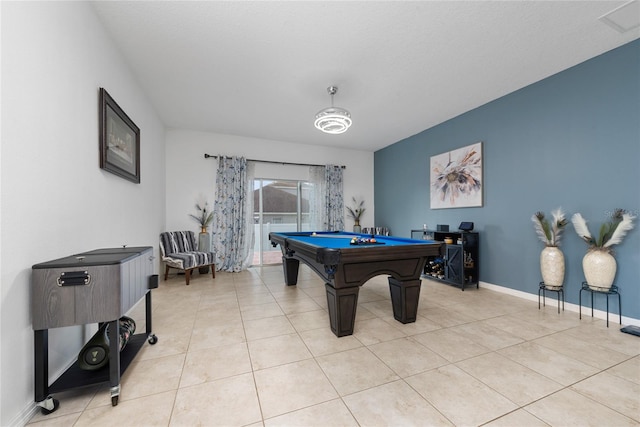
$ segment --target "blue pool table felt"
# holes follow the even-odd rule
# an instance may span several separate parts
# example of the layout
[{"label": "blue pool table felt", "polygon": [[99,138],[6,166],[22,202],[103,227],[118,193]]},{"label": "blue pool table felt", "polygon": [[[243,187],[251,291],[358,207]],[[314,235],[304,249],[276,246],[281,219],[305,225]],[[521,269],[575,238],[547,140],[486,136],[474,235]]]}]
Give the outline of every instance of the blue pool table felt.
[{"label": "blue pool table felt", "polygon": [[[295,239],[315,246],[338,249],[347,248],[370,247],[379,247],[382,245],[370,244],[365,244],[351,245],[351,240],[353,237],[360,238],[371,238],[372,234],[344,233],[316,233],[315,235],[309,234],[281,233],[291,239]],[[437,243],[433,240],[420,240],[404,238],[374,235],[375,239],[386,246],[392,246]]]}]

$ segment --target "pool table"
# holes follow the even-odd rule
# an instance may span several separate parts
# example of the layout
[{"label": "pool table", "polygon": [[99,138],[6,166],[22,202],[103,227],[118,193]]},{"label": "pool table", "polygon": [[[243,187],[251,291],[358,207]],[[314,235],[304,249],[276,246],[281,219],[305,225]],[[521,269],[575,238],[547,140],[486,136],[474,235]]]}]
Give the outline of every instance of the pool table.
[{"label": "pool table", "polygon": [[[401,323],[410,323],[416,321],[421,282],[420,277],[428,257],[441,255],[441,242],[384,236],[379,236],[342,232],[285,232],[268,234],[273,247],[280,245],[283,263],[284,277],[286,285],[296,285],[300,260],[319,275],[325,282],[331,331],[339,337],[353,334],[359,288],[372,277],[384,274],[388,275],[394,318]],[[352,238],[356,238],[356,243],[352,243]],[[375,242],[367,241],[373,237]]]}]

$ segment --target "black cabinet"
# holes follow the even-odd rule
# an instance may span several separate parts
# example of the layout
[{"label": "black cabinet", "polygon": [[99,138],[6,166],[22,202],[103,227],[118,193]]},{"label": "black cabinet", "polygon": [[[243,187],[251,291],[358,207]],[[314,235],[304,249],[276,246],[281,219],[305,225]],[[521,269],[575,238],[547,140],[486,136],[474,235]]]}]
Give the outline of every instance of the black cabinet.
[{"label": "black cabinet", "polygon": [[411,238],[416,239],[441,241],[445,243],[440,257],[430,257],[424,268],[424,276],[429,278],[458,286],[463,290],[466,285],[479,285],[479,232],[449,232],[429,230],[411,230]]}]

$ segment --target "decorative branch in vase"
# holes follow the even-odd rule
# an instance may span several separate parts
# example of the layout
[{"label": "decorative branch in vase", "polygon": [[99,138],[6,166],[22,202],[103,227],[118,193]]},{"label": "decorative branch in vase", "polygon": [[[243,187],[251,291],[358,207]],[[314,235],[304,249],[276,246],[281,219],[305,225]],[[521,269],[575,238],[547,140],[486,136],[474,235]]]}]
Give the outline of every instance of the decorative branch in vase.
[{"label": "decorative branch in vase", "polygon": [[545,218],[545,214],[541,212],[536,212],[531,218],[536,232],[539,238],[545,245],[540,257],[540,265],[543,282],[547,289],[554,290],[558,290],[562,288],[563,284],[565,269],[564,255],[559,248],[562,236],[565,228],[568,224],[565,214],[560,207],[550,213],[553,219],[551,223]]},{"label": "decorative branch in vase", "polygon": [[357,201],[355,197],[352,197],[352,200],[355,205],[355,208],[346,207],[348,216],[354,220],[354,232],[360,232],[361,228],[360,227],[360,219],[365,211],[364,200]]},{"label": "decorative branch in vase", "polygon": [[588,228],[587,222],[579,212],[572,216],[572,222],[579,237],[586,242],[589,246],[586,254],[583,258],[583,270],[587,284],[591,289],[602,291],[608,291],[613,284],[617,268],[617,263],[613,255],[613,245],[620,244],[628,232],[634,228],[633,224],[634,216],[622,209],[615,209],[613,213],[611,221],[603,223],[600,227],[598,238],[594,238]]},{"label": "decorative branch in vase", "polygon": [[195,206],[199,214],[189,214],[190,217],[200,224],[202,233],[206,233],[208,227],[211,223],[213,219],[213,212],[207,211],[207,202],[203,203],[197,202]]},{"label": "decorative branch in vase", "polygon": [[531,218],[533,222],[537,234],[541,241],[548,247],[559,247],[561,239],[564,229],[568,223],[568,220],[566,220],[565,215],[561,208],[559,208],[551,212],[553,220],[552,224],[550,225],[546,218],[544,213],[540,212],[536,212]]}]

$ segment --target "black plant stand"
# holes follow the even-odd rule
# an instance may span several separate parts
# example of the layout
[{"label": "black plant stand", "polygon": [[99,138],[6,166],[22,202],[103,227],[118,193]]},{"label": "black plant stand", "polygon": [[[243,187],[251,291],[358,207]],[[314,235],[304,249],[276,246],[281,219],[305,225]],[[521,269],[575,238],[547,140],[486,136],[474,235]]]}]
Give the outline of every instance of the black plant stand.
[{"label": "black plant stand", "polygon": [[622,324],[621,307],[621,298],[618,287],[616,285],[612,285],[610,289],[604,289],[600,290],[591,288],[586,281],[582,282],[582,286],[580,290],[579,298],[580,316],[581,320],[581,311],[582,307],[581,300],[581,296],[583,291],[587,291],[591,293],[591,312],[592,318],[594,311],[593,307],[594,305],[594,294],[602,294],[606,295],[606,310],[607,314],[606,323],[609,328],[609,296],[613,295],[617,295],[618,299],[619,313],[619,323]]},{"label": "black plant stand", "polygon": [[564,303],[565,301],[563,287],[561,287],[558,289],[553,289],[546,286],[544,282],[540,282],[539,285],[538,299],[539,305],[540,310],[540,297],[542,293],[543,306],[546,306],[546,297],[545,292],[547,291],[556,292],[558,300],[558,315],[560,312],[560,298],[562,298],[562,309],[564,312]]}]

